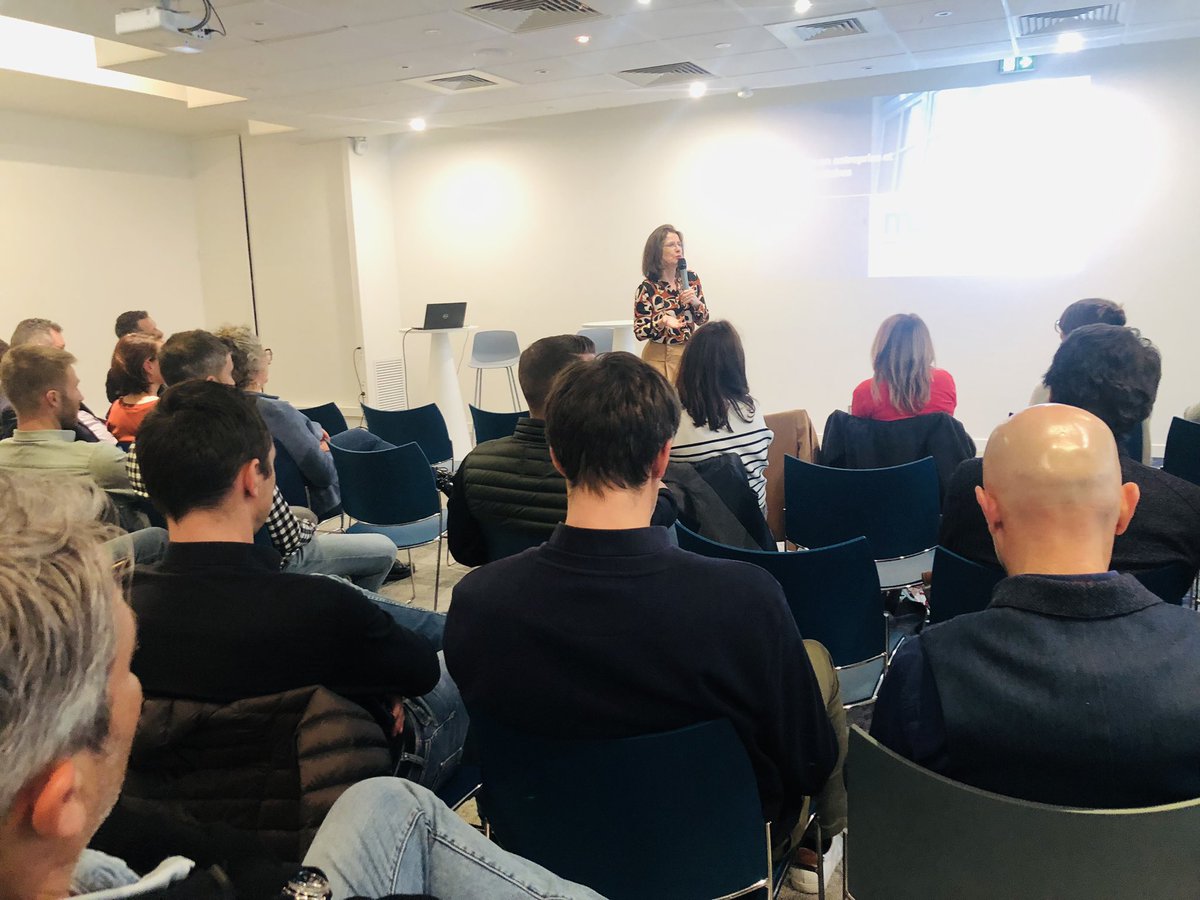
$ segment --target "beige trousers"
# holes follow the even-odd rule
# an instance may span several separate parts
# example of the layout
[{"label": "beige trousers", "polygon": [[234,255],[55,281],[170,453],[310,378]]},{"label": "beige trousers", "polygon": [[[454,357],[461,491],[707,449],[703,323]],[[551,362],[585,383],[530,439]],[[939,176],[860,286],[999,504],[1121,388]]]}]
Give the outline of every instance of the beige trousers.
[{"label": "beige trousers", "polygon": [[685,344],[663,344],[652,341],[646,341],[641,356],[642,360],[664,375],[670,383],[674,386]]}]

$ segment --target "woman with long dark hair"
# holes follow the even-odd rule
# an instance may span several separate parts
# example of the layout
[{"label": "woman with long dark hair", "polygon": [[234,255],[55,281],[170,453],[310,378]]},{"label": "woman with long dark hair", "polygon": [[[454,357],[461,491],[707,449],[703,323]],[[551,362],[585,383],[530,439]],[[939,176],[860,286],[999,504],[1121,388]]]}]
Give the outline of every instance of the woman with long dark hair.
[{"label": "woman with long dark hair", "polygon": [[684,348],[697,329],[708,321],[709,315],[699,279],[694,272],[677,267],[684,261],[683,236],[672,224],[658,226],[649,236],[643,250],[642,269],[644,277],[635,294],[634,319],[634,334],[637,340],[646,342],[642,355],[643,360],[662,373],[669,381],[674,382]]},{"label": "woman with long dark hair", "polygon": [[724,453],[736,453],[740,459],[761,506],[765,509],[765,471],[768,451],[773,436],[748,389],[743,346],[735,328],[728,321],[715,321],[697,330],[683,352],[676,383],[683,411],[670,454],[671,460],[693,463]]},{"label": "woman with long dark hair", "polygon": [[854,416],[885,421],[897,420],[939,412],[954,414],[956,407],[956,387],[950,372],[934,367],[934,350],[929,330],[921,318],[914,314],[896,314],[886,319],[879,328],[872,346],[873,378],[865,380],[854,389],[850,412]]},{"label": "woman with long dark hair", "polygon": [[158,400],[158,392],[164,383],[157,364],[161,341],[147,334],[133,333],[124,336],[116,343],[106,381],[106,388],[111,405],[107,415],[107,427],[119,443],[128,444],[134,441],[142,420]]}]

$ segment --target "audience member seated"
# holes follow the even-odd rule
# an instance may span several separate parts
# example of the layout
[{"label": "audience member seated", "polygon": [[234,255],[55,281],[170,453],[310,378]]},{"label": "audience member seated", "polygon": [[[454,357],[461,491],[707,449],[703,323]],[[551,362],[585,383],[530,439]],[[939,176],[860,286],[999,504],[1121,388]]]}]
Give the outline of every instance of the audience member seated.
[{"label": "audience member seated", "polygon": [[432,784],[441,781],[457,763],[467,725],[455,687],[439,669],[438,655],[445,618],[432,611],[372,600],[338,578],[281,573],[277,552],[255,544],[252,537],[267,519],[274,497],[274,445],[252,399],[226,385],[192,380],[170,388],[143,424],[138,443],[142,477],[151,496],[167,517],[170,542],[163,562],[134,576],[133,601],[143,635],[135,669],[150,695],[225,703],[319,684],[376,710],[388,697],[383,724],[398,739],[405,724],[400,699],[427,696],[422,716],[430,710],[439,717],[428,725],[410,716],[409,727],[435,739],[424,771]]},{"label": "audience member seated", "polygon": [[573,362],[594,357],[595,347],[589,338],[576,335],[556,335],[535,341],[519,356],[518,376],[530,413],[519,420],[513,435],[479,444],[464,458],[455,474],[451,496],[447,505],[449,550],[458,562],[474,567],[490,561],[484,530],[490,528],[526,533],[544,540],[565,517],[567,506],[565,481],[553,465],[545,438],[543,417],[545,401],[556,375]]},{"label": "audience member seated", "polygon": [[[27,344],[50,347],[61,350],[67,349],[61,326],[47,319],[32,318],[20,321],[14,330],[10,343],[11,347]],[[77,421],[73,427],[78,439],[87,442],[97,442],[115,445],[117,440],[110,434],[104,421],[94,415],[89,408],[81,403]],[[15,416],[8,410],[0,419],[0,439],[10,437],[16,426]]]},{"label": "audience member seated", "polygon": [[[700,557],[673,547],[667,529],[649,525],[680,414],[678,396],[662,375],[630,354],[617,352],[573,364],[561,373],[545,405],[546,435],[555,464],[567,481],[567,516],[544,545],[469,572],[455,588],[446,629],[446,660],[470,710],[532,733],[568,738],[613,738],[668,730],[715,718],[728,718],[743,740],[757,776],[765,819],[772,822],[777,846],[788,844],[806,797],[815,797],[825,831],[832,836],[845,825],[845,795],[841,772],[847,730],[836,676],[824,647],[801,640],[779,584],[763,570],[748,564]],[[632,810],[645,798],[630,798]]]},{"label": "audience member seated", "polygon": [[854,389],[850,411],[853,416],[888,421],[940,412],[953,416],[956,408],[956,387],[950,372],[934,367],[934,349],[928,328],[920,317],[914,314],[897,314],[886,319],[879,328],[872,347],[873,378],[863,381]]},{"label": "audience member seated", "polygon": [[234,366],[233,375],[236,386],[254,397],[258,408],[272,435],[295,461],[310,491],[310,502],[320,519],[338,507],[341,499],[336,468],[328,444],[329,436],[321,426],[311,421],[288,402],[263,391],[269,377],[271,352],[263,347],[257,336],[246,326],[225,326],[215,333],[230,349]]},{"label": "audience member seated", "polygon": [[975,492],[1007,577],[997,585],[989,609],[930,627],[903,645],[895,655],[876,704],[871,731],[883,744],[945,776],[991,791],[1028,800],[1079,807],[1140,807],[1200,798],[1200,746],[1194,738],[1200,723],[1200,621],[1192,611],[1166,604],[1131,577],[1108,570],[1114,541],[1137,517],[1139,485],[1122,481],[1122,468],[1110,428],[1088,412],[1052,403],[1023,411],[992,432],[983,461],[983,484]]},{"label": "audience member seated", "polygon": [[[1061,344],[1045,377],[1053,402],[1082,408],[1102,420],[1115,435],[1125,433],[1147,417],[1155,398],[1161,374],[1161,359],[1157,349],[1131,329],[1109,325],[1093,325],[1075,329]],[[1200,568],[1200,487],[1121,455],[1120,462],[1123,480],[1137,484],[1142,497],[1130,527],[1114,539],[1112,568],[1122,572],[1142,572],[1181,563],[1194,571]],[[977,487],[982,484],[982,460],[974,459],[963,462],[953,476],[944,504],[940,543],[950,550],[976,562],[996,566],[997,559],[984,517],[975,499]]]},{"label": "audience member seated", "polygon": [[[0,894],[7,900],[46,900],[131,897],[250,898],[278,896],[288,876],[249,836],[169,818],[145,816],[117,804],[112,818],[133,835],[123,842],[110,834],[109,849],[121,846],[144,859],[136,871],[124,860],[86,848],[118,799],[142,701],[141,685],[131,670],[137,627],[114,578],[111,558],[101,543],[108,535],[96,519],[104,499],[94,488],[45,476],[0,472],[0,630],[10,638],[0,659],[0,748],[6,772],[0,786]],[[592,891],[557,878],[533,864],[500,850],[424,789],[396,778],[360,782],[335,804],[304,862],[323,868],[335,898],[426,892],[442,897],[598,899]]]},{"label": "audience member seated", "polygon": [[685,347],[675,382],[682,407],[681,422],[673,440],[670,457],[672,461],[694,463],[724,453],[734,453],[739,457],[762,510],[766,510],[766,485],[764,471],[767,465],[767,455],[773,436],[748,389],[743,346],[737,331],[728,321],[714,321],[698,329]]},{"label": "audience member seated", "polygon": [[60,474],[90,477],[102,490],[132,498],[132,489],[125,467],[125,454],[116,446],[79,440],[74,428],[83,399],[74,365],[76,358],[65,350],[34,344],[21,344],[10,349],[0,363],[0,388],[16,410],[17,426],[12,437],[0,441],[0,468],[52,470]]},{"label": "audience member seated", "polygon": [[107,417],[107,427],[119,443],[127,446],[134,441],[142,420],[157,401],[163,381],[159,368],[158,357],[161,341],[145,334],[134,333],[122,337],[115,347],[106,381],[107,390],[111,404]]},{"label": "audience member seated", "polygon": [[115,334],[118,339],[130,334],[142,333],[162,342],[164,336],[154,320],[146,310],[132,310],[124,312],[117,317],[115,324]]},{"label": "audience member seated", "polygon": [[[1071,303],[1063,312],[1054,325],[1062,342],[1075,329],[1094,324],[1105,324],[1124,327],[1127,323],[1126,314],[1122,306],[1112,301],[1099,298],[1088,298]],[[1150,465],[1152,460],[1152,447],[1150,429],[1150,420],[1149,416],[1141,422],[1141,453],[1136,455],[1143,464]],[[1043,382],[1036,387],[1031,395],[1030,406],[1050,401],[1049,387]],[[1121,438],[1118,442],[1118,450],[1123,450]],[[1127,439],[1127,434],[1120,437]]]},{"label": "audience member seated", "polygon": [[[313,519],[296,517],[276,487],[270,513],[265,526],[272,545],[282,559],[284,571],[298,574],[315,573],[344,576],[368,591],[377,591],[387,577],[395,560],[396,550],[394,543],[382,535],[317,534]],[[160,369],[165,382],[169,386],[192,380],[212,381],[233,386],[232,359],[228,347],[212,334],[201,330],[175,333],[163,344],[159,355]],[[139,472],[138,449],[136,443],[128,455],[126,464],[133,487],[142,496],[149,498]]]}]

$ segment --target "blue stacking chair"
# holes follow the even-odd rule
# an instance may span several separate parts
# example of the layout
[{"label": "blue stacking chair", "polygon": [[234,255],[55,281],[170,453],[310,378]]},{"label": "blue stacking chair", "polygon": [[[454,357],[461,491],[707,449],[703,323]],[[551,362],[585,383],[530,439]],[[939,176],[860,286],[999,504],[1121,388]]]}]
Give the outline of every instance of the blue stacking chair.
[{"label": "blue stacking chair", "polygon": [[801,547],[814,548],[840,543],[859,536],[866,537],[877,565],[881,587],[885,589],[918,584],[931,566],[940,524],[940,506],[937,470],[932,456],[899,466],[873,469],[838,469],[808,463],[791,456],[784,456],[786,538]]},{"label": "blue stacking chair", "polygon": [[304,408],[298,410],[304,415],[321,426],[331,437],[348,430],[348,425],[344,416],[339,407],[333,401],[316,407]]},{"label": "blue stacking chair", "polygon": [[437,610],[444,516],[440,498],[429,462],[415,442],[381,450],[359,451],[342,448],[335,436],[330,443],[340,482],[344,512],[356,520],[346,533],[375,533],[387,535],[399,549],[409,551],[408,558],[411,567],[411,548],[434,542],[438,542],[434,605]]},{"label": "blue stacking chair", "polygon": [[471,415],[474,428],[476,444],[491,440],[513,435],[519,419],[529,415],[528,410],[516,412],[497,412],[482,410],[473,405],[469,405]]},{"label": "blue stacking chair", "polygon": [[454,452],[444,417],[436,405],[431,403],[417,408],[401,410],[381,410],[361,403],[368,431],[397,447],[407,443],[416,443],[429,461],[435,464],[449,462],[452,469]]},{"label": "blue stacking chair", "polygon": [[589,338],[593,343],[595,347],[595,351],[597,355],[612,352],[614,341],[614,332],[612,328],[597,327],[599,328],[583,328],[576,332],[577,335]]},{"label": "blue stacking chair", "polygon": [[512,368],[518,364],[521,350],[516,332],[504,330],[478,331],[474,337],[468,366],[476,370],[474,405],[479,408],[482,404],[482,377],[484,369],[495,368],[504,368],[507,373],[514,411],[520,408],[519,394]]},{"label": "blue stacking chair", "polygon": [[544,866],[561,877],[587,885],[611,900],[724,897],[756,889],[771,892],[772,874],[769,828],[763,819],[755,776],[742,742],[728,720],[714,720],[659,734],[604,740],[566,740],[536,736],[505,726],[472,708],[470,723],[480,751],[482,783],[478,804],[492,838],[504,848]]},{"label": "blue stacking chair", "polygon": [[1164,452],[1163,471],[1200,485],[1200,424],[1188,421],[1179,417],[1174,417],[1170,426]]},{"label": "blue stacking chair", "polygon": [[277,440],[273,440],[276,452],[274,465],[276,484],[289,506],[310,507],[306,483],[298,465],[282,444]]},{"label": "blue stacking chair", "polygon": [[[1091,900],[1095,898],[1154,898],[1158,900],[1192,900],[1200,883],[1200,856],[1195,851],[1195,836],[1200,828],[1200,799],[1154,807],[1104,810],[1062,807],[1010,798],[958,783],[899,756],[853,725],[847,762],[849,817],[845,863],[849,891],[856,900],[1003,900],[1052,897],[1056,900]],[[902,835],[918,835],[920,840],[902,840]]]},{"label": "blue stacking chair", "polygon": [[989,605],[994,586],[1006,576],[1002,569],[978,564],[940,546],[935,549],[932,571],[929,604],[931,625],[942,622],[961,614],[981,611]]},{"label": "blue stacking chair", "polygon": [[888,651],[887,623],[880,604],[880,591],[876,567],[866,540],[861,537],[829,547],[787,553],[741,549],[713,542],[676,523],[679,547],[704,556],[748,562],[768,571],[780,584],[802,637],[819,641],[828,650],[839,673],[843,703],[848,708],[873,700],[885,671]]},{"label": "blue stacking chair", "polygon": [[1146,588],[1166,602],[1175,605],[1180,605],[1194,584],[1195,572],[1185,563],[1173,563],[1157,569],[1130,573]]}]

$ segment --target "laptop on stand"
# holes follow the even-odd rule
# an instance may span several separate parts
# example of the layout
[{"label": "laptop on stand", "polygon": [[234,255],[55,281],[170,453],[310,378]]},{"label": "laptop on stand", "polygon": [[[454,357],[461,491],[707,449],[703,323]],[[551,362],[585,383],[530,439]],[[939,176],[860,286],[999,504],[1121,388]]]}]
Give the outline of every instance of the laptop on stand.
[{"label": "laptop on stand", "polygon": [[423,326],[417,330],[444,330],[462,328],[465,322],[466,302],[427,304]]}]

